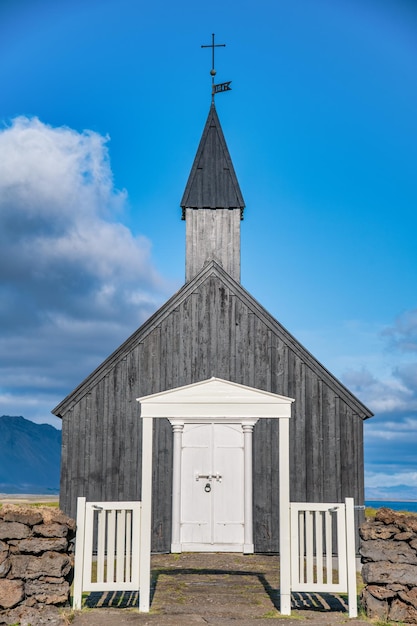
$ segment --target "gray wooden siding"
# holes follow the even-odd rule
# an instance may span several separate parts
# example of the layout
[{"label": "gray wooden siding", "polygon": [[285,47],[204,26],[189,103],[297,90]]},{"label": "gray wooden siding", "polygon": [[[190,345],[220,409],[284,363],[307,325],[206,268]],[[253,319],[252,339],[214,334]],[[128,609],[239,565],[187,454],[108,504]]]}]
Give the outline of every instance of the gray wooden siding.
[{"label": "gray wooden siding", "polygon": [[240,224],[241,218],[240,209],[196,210],[188,207],[185,211],[186,229],[186,282],[190,281],[208,263],[213,259],[238,282],[240,281]]},{"label": "gray wooden siding", "polygon": [[[216,274],[207,276],[196,288],[142,333],[136,333],[127,350],[120,351],[120,358],[113,358],[112,366],[93,376],[91,385],[83,387],[65,407],[63,422],[61,505],[66,513],[75,516],[76,496],[83,495],[92,500],[127,500],[140,498],[140,478],[141,425],[137,397],[206,379],[215,376],[295,398],[290,431],[291,499],[305,501],[339,501],[346,496],[354,496],[358,503],[363,504],[363,459],[362,418],[334,390],[335,384],[319,374],[299,356],[291,342],[285,342],[281,333],[265,322],[264,314],[249,304]],[[278,548],[278,420],[262,420],[254,428],[254,513],[255,549],[260,552],[276,552]],[[172,441],[171,428],[167,420],[155,420],[153,487],[153,527],[152,550],[169,552],[171,527]]]}]

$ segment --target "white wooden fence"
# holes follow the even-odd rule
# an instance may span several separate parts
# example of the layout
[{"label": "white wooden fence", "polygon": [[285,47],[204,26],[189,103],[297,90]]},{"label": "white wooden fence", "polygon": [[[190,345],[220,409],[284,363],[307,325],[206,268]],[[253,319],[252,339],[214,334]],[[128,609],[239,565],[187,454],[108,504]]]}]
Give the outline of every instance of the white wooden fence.
[{"label": "white wooden fence", "polygon": [[149,605],[149,581],[147,580],[141,585],[140,575],[141,557],[140,543],[141,537],[141,502],[86,502],[86,498],[79,497],[77,501],[77,527],[75,561],[74,568],[75,572],[74,583],[73,609],[81,609],[82,591],[138,591],[141,587],[142,595],[147,596],[141,600]]},{"label": "white wooden fence", "polygon": [[[150,530],[142,521],[142,502],[87,502],[82,496],[77,503],[77,525],[73,609],[81,609],[82,591],[140,591],[140,611],[149,612],[150,592]],[[285,545],[289,550],[281,550],[280,584],[281,590],[281,612],[289,615],[291,611],[290,592],[336,592],[348,594],[349,617],[357,617],[354,505],[352,498],[346,498],[345,503],[289,503],[287,523],[290,530]],[[280,523],[285,522],[285,513],[281,510]]]},{"label": "white wooden fence", "polygon": [[[291,555],[290,580],[290,591],[309,592],[339,592],[348,594],[349,617],[357,617],[356,578],[355,531],[354,518],[354,503],[352,498],[346,498],[345,503],[290,503]],[[281,584],[283,576],[289,576],[281,564]]]}]

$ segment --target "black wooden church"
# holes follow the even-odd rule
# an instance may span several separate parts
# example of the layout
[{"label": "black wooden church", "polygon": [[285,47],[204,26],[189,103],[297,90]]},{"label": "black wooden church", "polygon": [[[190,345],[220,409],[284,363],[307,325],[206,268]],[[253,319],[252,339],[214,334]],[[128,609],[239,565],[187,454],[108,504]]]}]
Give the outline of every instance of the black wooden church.
[{"label": "black wooden church", "polygon": [[[90,501],[114,501],[140,500],[142,426],[137,398],[215,378],[294,399],[290,424],[290,500],[306,502],[341,502],[346,497],[354,497],[356,505],[363,505],[364,498],[363,421],[373,414],[327,370],[240,285],[240,226],[244,210],[244,202],[215,107],[212,103],[181,204],[186,230],[186,281],[183,287],[52,411],[62,419],[62,452],[60,506],[68,514],[75,517],[77,496],[84,496]],[[277,552],[279,547],[278,428],[277,420],[263,418],[253,426],[252,461],[253,485],[244,487],[252,490],[253,545],[256,552]],[[154,420],[153,459],[152,549],[157,552],[170,551],[172,528],[173,425],[166,419]],[[198,465],[205,439],[213,435],[200,432],[193,450],[184,462],[184,467],[195,461]],[[222,452],[240,447],[239,439],[229,446],[229,431],[225,429],[213,436]],[[221,478],[214,473],[208,484],[203,477],[201,487],[209,491]],[[196,518],[203,512],[196,510],[191,539],[204,524]],[[190,508],[197,499],[194,493],[182,495]],[[238,466],[238,452],[234,451],[231,466]],[[196,540],[200,551],[206,550],[199,535]],[[199,474],[195,473],[192,488],[198,486]]]}]

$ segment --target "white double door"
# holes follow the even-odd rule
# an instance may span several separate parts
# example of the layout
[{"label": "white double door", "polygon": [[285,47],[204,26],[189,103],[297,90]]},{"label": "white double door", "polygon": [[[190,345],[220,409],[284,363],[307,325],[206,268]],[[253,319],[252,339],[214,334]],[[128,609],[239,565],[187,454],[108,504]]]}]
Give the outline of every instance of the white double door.
[{"label": "white double door", "polygon": [[185,424],[182,435],[181,458],[181,501],[180,542],[182,551],[242,551],[244,544],[244,437],[241,424],[201,423],[199,424]]}]

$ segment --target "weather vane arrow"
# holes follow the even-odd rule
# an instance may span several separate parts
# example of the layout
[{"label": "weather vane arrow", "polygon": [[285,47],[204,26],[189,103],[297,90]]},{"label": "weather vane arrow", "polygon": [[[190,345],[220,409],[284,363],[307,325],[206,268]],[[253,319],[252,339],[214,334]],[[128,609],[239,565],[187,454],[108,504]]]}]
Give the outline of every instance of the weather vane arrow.
[{"label": "weather vane arrow", "polygon": [[218,84],[213,84],[212,87],[212,95],[214,95],[218,93],[231,90],[231,89],[230,85],[232,81],[229,81],[224,83]]},{"label": "weather vane arrow", "polygon": [[214,84],[214,78],[216,74],[214,59],[215,59],[215,47],[225,47],[227,44],[215,44],[215,35],[213,32],[212,37],[212,43],[209,45],[201,45],[202,48],[212,48],[212,68],[210,72],[212,79],[212,100],[214,103],[214,94],[218,93],[231,90],[230,83],[231,85],[231,81],[219,84]]}]

